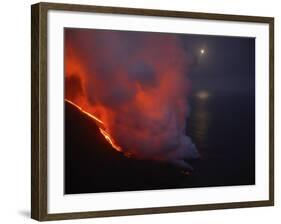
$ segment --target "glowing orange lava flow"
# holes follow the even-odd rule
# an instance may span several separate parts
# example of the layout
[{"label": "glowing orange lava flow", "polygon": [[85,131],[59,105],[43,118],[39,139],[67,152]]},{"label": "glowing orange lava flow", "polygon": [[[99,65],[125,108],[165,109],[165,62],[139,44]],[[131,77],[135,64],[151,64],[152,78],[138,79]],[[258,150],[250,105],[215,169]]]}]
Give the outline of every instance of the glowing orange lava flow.
[{"label": "glowing orange lava flow", "polygon": [[99,129],[101,133],[105,138],[112,146],[114,148],[118,151],[121,152],[122,150],[122,148],[116,144],[115,144],[113,140],[107,132],[101,128],[99,128]]},{"label": "glowing orange lava flow", "polygon": [[110,135],[105,129],[104,124],[105,123],[98,118],[90,113],[86,111],[81,107],[69,100],[65,99],[65,101],[69,103],[78,109],[83,113],[95,121],[97,124],[101,133],[105,138],[111,145],[113,148],[120,152],[122,151],[122,148],[116,144]]}]

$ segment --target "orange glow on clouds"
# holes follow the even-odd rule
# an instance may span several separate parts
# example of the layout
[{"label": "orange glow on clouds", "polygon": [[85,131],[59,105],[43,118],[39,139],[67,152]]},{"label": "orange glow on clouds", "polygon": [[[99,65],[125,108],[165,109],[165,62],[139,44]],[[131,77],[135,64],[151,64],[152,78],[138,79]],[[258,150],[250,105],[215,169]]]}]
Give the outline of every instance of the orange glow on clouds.
[{"label": "orange glow on clouds", "polygon": [[188,97],[190,90],[190,82],[187,76],[189,69],[189,57],[184,50],[179,37],[175,35],[139,32],[124,32],[83,29],[74,29],[66,28],[65,33],[65,99],[74,105],[85,114],[95,120],[106,140],[118,151],[139,159],[153,159],[170,162],[182,167],[189,167],[184,159],[197,157],[197,151],[191,140],[185,133],[185,124],[188,113]]}]

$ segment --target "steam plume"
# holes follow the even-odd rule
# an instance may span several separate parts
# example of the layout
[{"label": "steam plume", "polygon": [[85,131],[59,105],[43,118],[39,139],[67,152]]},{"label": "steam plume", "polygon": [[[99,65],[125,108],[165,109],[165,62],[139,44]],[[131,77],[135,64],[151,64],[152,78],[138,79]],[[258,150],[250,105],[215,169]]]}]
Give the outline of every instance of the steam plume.
[{"label": "steam plume", "polygon": [[140,159],[158,160],[172,163],[185,169],[192,169],[186,160],[198,157],[198,153],[190,138],[185,134],[186,120],[189,111],[188,102],[188,97],[190,90],[190,82],[187,76],[190,65],[188,56],[182,45],[179,36],[172,34],[149,33],[141,32],[111,31],[66,28],[65,33],[65,98],[78,105],[85,110],[103,121],[104,129],[125,155]]}]

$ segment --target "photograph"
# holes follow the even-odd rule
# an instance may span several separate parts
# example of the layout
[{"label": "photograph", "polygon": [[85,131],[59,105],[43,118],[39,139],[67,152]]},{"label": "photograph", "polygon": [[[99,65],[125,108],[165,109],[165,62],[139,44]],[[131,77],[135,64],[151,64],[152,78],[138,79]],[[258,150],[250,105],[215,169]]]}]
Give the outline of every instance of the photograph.
[{"label": "photograph", "polygon": [[255,37],[215,35],[205,35],[189,33],[176,33],[94,29],[64,27],[63,33],[64,47],[64,169],[64,194],[71,194],[135,191],[232,186],[255,185],[255,94],[256,42]]}]

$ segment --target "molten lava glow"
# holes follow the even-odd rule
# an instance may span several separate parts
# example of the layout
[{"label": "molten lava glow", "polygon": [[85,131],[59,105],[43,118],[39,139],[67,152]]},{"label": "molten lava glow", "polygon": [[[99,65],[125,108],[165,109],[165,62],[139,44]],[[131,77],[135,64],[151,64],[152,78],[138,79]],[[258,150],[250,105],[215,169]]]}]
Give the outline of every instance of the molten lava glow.
[{"label": "molten lava glow", "polygon": [[185,160],[189,158],[196,158],[198,154],[195,146],[185,132],[185,125],[189,111],[188,100],[191,85],[188,76],[190,64],[189,56],[183,45],[180,35],[174,34],[120,31],[110,31],[90,29],[79,29],[65,28],[65,38],[65,98],[85,114],[95,120],[103,136],[117,151],[121,151],[125,155],[140,159],[160,160],[172,163],[185,168],[189,167]]},{"label": "molten lava glow", "polygon": [[108,133],[103,129],[104,127],[103,122],[95,116],[86,111],[79,106],[69,100],[65,99],[65,101],[66,101],[78,109],[83,113],[95,121],[99,127],[99,129],[101,133],[109,143],[110,143],[113,148],[120,152],[122,151],[121,147],[117,145]]},{"label": "molten lava glow", "polygon": [[118,151],[120,152],[122,151],[121,147],[115,144],[114,141],[106,131],[101,128],[99,128],[99,129],[101,133],[105,138],[112,146],[114,148]]},{"label": "molten lava glow", "polygon": [[65,99],[65,101],[66,101],[77,108],[78,109],[83,113],[90,117],[91,118],[96,122],[98,122],[98,124],[103,124],[103,122],[95,116],[88,112],[82,109],[83,108],[79,106],[69,100]]}]

